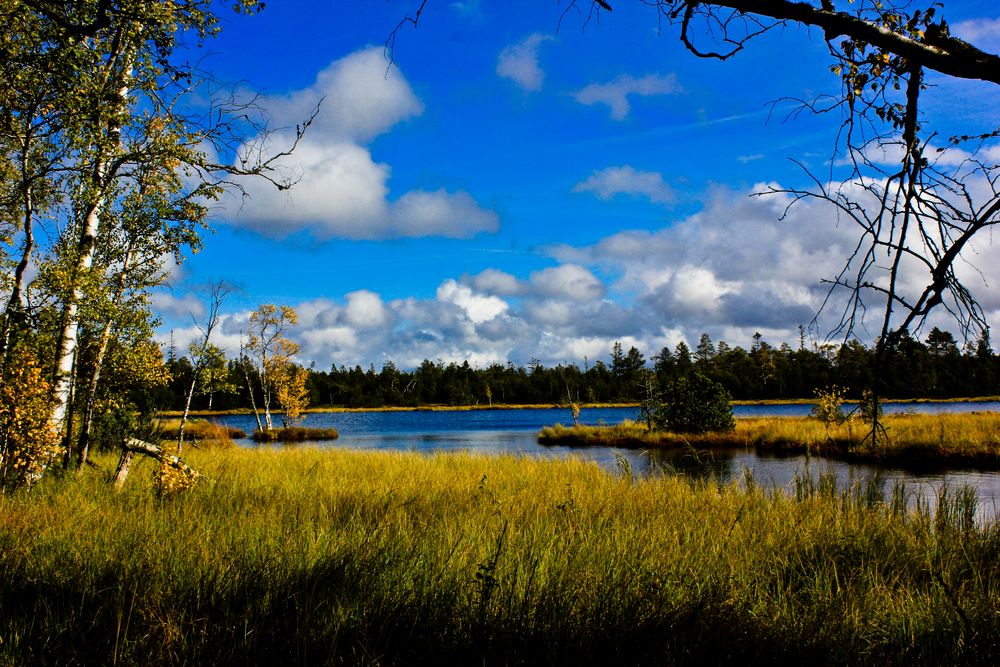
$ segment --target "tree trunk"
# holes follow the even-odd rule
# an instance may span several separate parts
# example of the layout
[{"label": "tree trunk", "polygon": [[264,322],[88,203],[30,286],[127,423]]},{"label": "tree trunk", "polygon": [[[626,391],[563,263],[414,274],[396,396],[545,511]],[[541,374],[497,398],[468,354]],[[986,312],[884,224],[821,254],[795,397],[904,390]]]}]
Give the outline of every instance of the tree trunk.
[{"label": "tree trunk", "polygon": [[96,396],[105,354],[110,341],[112,324],[110,319],[103,328],[91,377],[88,385],[82,425],[77,445],[77,465],[81,467],[88,462],[90,439],[92,431],[94,409],[96,405]]},{"label": "tree trunk", "polygon": [[[101,214],[105,206],[111,181],[115,176],[109,153],[119,150],[123,125],[122,117],[127,110],[129,87],[131,76],[131,62],[124,62],[121,72],[121,84],[116,94],[115,107],[110,113],[106,132],[111,150],[100,148],[89,178],[92,191],[88,196],[77,248],[76,262],[72,269],[72,285],[63,307],[60,334],[58,340],[53,387],[54,406],[52,413],[52,423],[64,439],[68,459],[72,434],[69,430],[67,419],[71,406],[71,381],[75,366],[79,327],[78,305],[83,298],[82,281],[93,264]],[[109,59],[109,67],[116,67],[120,57],[128,58],[127,47],[121,43],[122,33],[116,37],[116,49]],[[114,76],[114,72],[109,72],[109,76]]]},{"label": "tree trunk", "polygon": [[[29,264],[34,245],[33,234],[33,217],[34,207],[32,187],[28,184],[23,191],[23,203],[24,211],[22,227],[24,234],[24,239],[21,258],[15,270],[14,280],[7,306],[5,310],[0,333],[0,365],[5,368],[10,340],[12,327],[23,319],[22,304],[23,281],[25,272]],[[22,174],[27,168],[25,163],[26,155],[26,148],[22,154]]]},{"label": "tree trunk", "polygon": [[253,385],[250,377],[248,360],[243,355],[241,346],[241,355],[240,364],[243,370],[247,385],[248,392],[250,397],[252,407],[258,430],[264,432],[263,426],[261,422],[260,415],[256,403]]},{"label": "tree trunk", "polygon": [[195,369],[191,384],[186,396],[185,405],[178,430],[177,453],[182,453],[183,443],[184,429],[190,413],[190,407],[197,382],[197,369]]},{"label": "tree trunk", "polygon": [[[88,388],[83,422],[77,448],[78,460],[77,465],[81,467],[88,462],[90,439],[93,422],[93,415],[96,404],[96,396],[104,360],[110,341],[113,321],[109,318],[104,327],[101,336],[92,374]],[[114,296],[116,302],[122,298],[126,281],[125,276],[130,267],[133,254],[133,245],[130,243],[123,262],[118,286]]]}]

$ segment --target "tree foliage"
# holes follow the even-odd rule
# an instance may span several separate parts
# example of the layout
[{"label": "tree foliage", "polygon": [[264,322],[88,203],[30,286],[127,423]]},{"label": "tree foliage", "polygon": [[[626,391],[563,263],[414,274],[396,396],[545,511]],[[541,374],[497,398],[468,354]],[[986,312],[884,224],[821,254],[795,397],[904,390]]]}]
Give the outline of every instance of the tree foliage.
[{"label": "tree foliage", "polygon": [[667,430],[679,433],[702,433],[712,431],[729,431],[735,428],[730,395],[723,386],[696,372],[688,376],[679,377],[667,383],[660,396],[660,402],[651,410],[650,420],[655,430]]},{"label": "tree foliage", "polygon": [[292,367],[291,358],[299,351],[299,345],[286,336],[288,327],[296,325],[298,320],[296,312],[291,306],[283,305],[264,304],[251,314],[248,323],[247,355],[244,359],[244,363],[252,365],[259,382],[264,420],[262,425],[258,416],[258,427],[265,432],[273,428],[271,409],[272,401],[277,399],[280,404],[282,396],[295,411],[300,410],[301,391],[291,386],[298,382],[300,376]]},{"label": "tree foliage", "polygon": [[[100,425],[133,428],[134,415],[151,409],[146,398],[162,380],[162,360],[147,353],[156,322],[149,305],[150,291],[163,283],[172,265],[200,247],[209,202],[234,184],[232,176],[259,176],[284,189],[292,183],[273,170],[272,164],[288,152],[269,153],[261,149],[269,134],[267,122],[253,99],[243,99],[211,80],[184,57],[184,44],[204,42],[218,32],[224,12],[253,13],[264,7],[260,0],[209,1],[82,0],[70,3],[47,0],[0,0],[4,31],[0,38],[0,284],[6,297],[0,317],[0,367],[7,369],[18,341],[32,339],[44,375],[51,379],[51,420],[65,443],[67,461],[74,443],[82,464]],[[292,139],[293,148],[309,123],[305,118]],[[117,369],[118,356],[132,359]]]},{"label": "tree foliage", "polygon": [[11,361],[0,380],[0,492],[28,486],[40,479],[45,471],[57,458],[58,450],[56,434],[50,422],[51,400],[51,388],[33,355],[26,345],[20,344],[11,351]]}]

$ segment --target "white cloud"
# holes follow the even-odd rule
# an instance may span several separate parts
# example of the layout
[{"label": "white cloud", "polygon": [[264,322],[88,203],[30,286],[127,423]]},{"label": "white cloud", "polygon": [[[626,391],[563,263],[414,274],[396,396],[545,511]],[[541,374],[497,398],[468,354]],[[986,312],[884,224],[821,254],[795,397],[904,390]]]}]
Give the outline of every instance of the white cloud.
[{"label": "white cloud", "polygon": [[319,73],[313,85],[286,95],[265,98],[264,103],[274,122],[283,127],[291,127],[308,119],[319,103],[319,112],[306,134],[308,138],[327,141],[331,139],[346,140],[364,143],[387,131],[400,122],[421,114],[424,107],[397,67],[390,67],[385,58],[383,46],[365,48],[335,61]]},{"label": "white cloud", "polygon": [[[423,360],[526,363],[534,357],[549,365],[607,359],[613,341],[635,346],[648,357],[683,340],[693,345],[702,332],[747,348],[757,330],[772,344],[798,341],[798,324],[808,324],[828,294],[821,280],[835,276],[858,241],[856,227],[837,219],[836,211],[815,201],[800,201],[780,220],[790,199],[785,195],[749,196],[769,190],[766,183],[739,192],[720,188],[708,192],[702,210],[654,231],[630,230],[613,234],[589,246],[551,248],[556,265],[520,277],[497,268],[441,282],[434,294],[386,301],[378,293],[360,289],[335,300],[317,299],[297,305],[301,320],[291,335],[303,345],[299,360],[326,367],[331,363],[365,366],[390,360],[409,369]],[[955,270],[983,306],[993,325],[1000,310],[1000,292],[989,287],[1000,281],[1000,245],[983,236],[975,238]],[[219,340],[234,355],[248,313],[235,313],[224,319]],[[913,262],[903,265],[902,289],[914,291],[926,283],[926,270]],[[844,303],[836,296],[819,327],[824,335]],[[194,335],[192,328],[175,330],[176,349],[181,350]],[[928,325],[949,326],[944,312]],[[872,301],[870,316],[878,320],[878,299]],[[848,192],[853,197],[864,202],[859,192]]]},{"label": "white cloud", "polygon": [[393,204],[391,219],[395,228],[401,236],[424,236],[439,235],[457,238],[469,238],[480,232],[495,232],[499,225],[498,217],[495,213],[481,209],[472,197],[464,192],[450,194],[443,190],[433,192],[413,191],[406,194]]},{"label": "white cloud", "polygon": [[605,290],[604,286],[591,271],[584,267],[571,264],[564,264],[559,266],[545,269],[532,274],[530,281],[539,294],[549,297],[565,298],[577,301],[581,301],[598,299],[604,296]]},{"label": "white cloud", "polygon": [[471,279],[473,287],[481,292],[490,293],[505,296],[514,296],[523,293],[523,287],[520,281],[514,276],[508,273],[495,269],[486,269]]},{"label": "white cloud", "polygon": [[363,330],[384,327],[389,323],[391,316],[380,296],[368,290],[359,290],[346,295],[348,303],[344,310],[344,321],[356,329]]},{"label": "white cloud", "polygon": [[598,84],[591,84],[573,94],[575,99],[580,103],[585,105],[604,104],[610,108],[611,117],[616,120],[623,120],[628,116],[630,109],[629,95],[645,96],[664,95],[680,92],[681,89],[674,75],[663,76],[652,74],[638,79],[628,75],[620,76],[610,82]]},{"label": "white cloud", "polygon": [[150,297],[151,306],[156,311],[184,319],[190,322],[192,317],[199,319],[205,314],[205,307],[201,300],[195,295],[190,293],[178,297],[168,292],[153,292]]},{"label": "white cloud", "polygon": [[618,194],[624,194],[634,196],[644,196],[654,203],[669,204],[675,200],[675,195],[670,186],[664,182],[661,173],[655,172],[639,171],[628,165],[617,167],[611,167],[593,172],[586,180],[579,183],[574,187],[574,192],[591,192],[601,199],[608,200]]},{"label": "white cloud", "polygon": [[498,297],[478,294],[467,286],[461,285],[450,279],[440,285],[435,296],[440,301],[454,304],[462,308],[471,322],[477,324],[492,320],[508,310],[509,306],[504,300]]},{"label": "white cloud", "polygon": [[[275,239],[306,230],[315,238],[383,239],[401,237],[436,236],[467,238],[479,233],[496,231],[500,221],[494,212],[481,208],[469,193],[462,191],[409,191],[392,200],[389,187],[390,166],[376,161],[364,143],[407,119],[420,114],[424,108],[396,67],[388,68],[381,47],[371,47],[339,59],[322,72],[313,86],[279,98],[267,98],[264,103],[276,124],[288,127],[307,117],[322,98],[318,114],[292,155],[281,159],[275,176],[296,182],[290,190],[280,190],[259,178],[240,181],[249,198],[232,191],[224,197],[219,214],[232,224],[245,227]],[[268,137],[267,146],[277,151],[293,143],[294,133],[286,129]]]},{"label": "white cloud", "polygon": [[735,282],[720,281],[713,271],[703,267],[687,265],[680,268],[674,276],[674,297],[678,303],[688,307],[712,311],[719,307],[719,300],[725,295],[739,289],[740,285]]},{"label": "white cloud", "polygon": [[505,47],[498,56],[496,72],[500,77],[509,79],[513,81],[524,90],[534,92],[542,89],[544,78],[544,73],[538,63],[540,45],[553,37],[536,33],[515,44]]},{"label": "white cloud", "polygon": [[995,18],[980,18],[963,21],[949,26],[951,34],[964,40],[984,50],[991,51],[1000,48],[1000,17]]},{"label": "white cloud", "polygon": [[[923,155],[931,165],[939,169],[950,167],[957,168],[976,168],[969,161],[973,160],[990,165],[1000,164],[1000,144],[993,143],[977,147],[975,154],[961,148],[947,146],[943,148],[930,143],[923,149]],[[904,156],[904,143],[900,137],[868,143],[859,155],[873,165],[895,167],[900,164]],[[852,166],[853,162],[845,157],[836,161],[836,166]]]}]

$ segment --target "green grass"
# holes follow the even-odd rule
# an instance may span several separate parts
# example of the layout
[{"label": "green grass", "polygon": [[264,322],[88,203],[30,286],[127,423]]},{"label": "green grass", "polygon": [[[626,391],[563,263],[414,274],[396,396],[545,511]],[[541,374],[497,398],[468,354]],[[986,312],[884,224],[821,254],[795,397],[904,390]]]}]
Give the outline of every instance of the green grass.
[{"label": "green grass", "polygon": [[115,495],[105,481],[114,457],[97,458],[106,471],[47,478],[33,491],[0,497],[0,664],[211,664],[216,665],[429,664],[919,664],[996,663],[1000,658],[1000,529],[971,522],[974,501],[965,494],[947,494],[936,512],[906,513],[903,493],[884,505],[867,488],[836,492],[829,480],[802,480],[795,495],[666,477],[634,481],[578,460],[552,461],[467,455],[330,451],[309,448],[191,451],[189,462],[210,479],[185,495],[158,499],[152,491],[152,462],[138,462],[123,493]]},{"label": "green grass", "polygon": [[716,448],[751,448],[761,452],[808,453],[846,460],[918,468],[945,466],[964,466],[995,470],[1000,468],[1000,413],[988,412],[932,415],[918,414],[889,415],[883,418],[886,431],[875,448],[865,442],[870,429],[860,421],[850,420],[843,425],[827,428],[820,420],[804,417],[779,417],[737,418],[735,431],[698,434],[681,434],[664,431],[650,432],[644,424],[627,421],[617,425],[603,426],[546,427],[539,434],[539,442],[549,445],[606,446],[625,448],[677,447]]}]

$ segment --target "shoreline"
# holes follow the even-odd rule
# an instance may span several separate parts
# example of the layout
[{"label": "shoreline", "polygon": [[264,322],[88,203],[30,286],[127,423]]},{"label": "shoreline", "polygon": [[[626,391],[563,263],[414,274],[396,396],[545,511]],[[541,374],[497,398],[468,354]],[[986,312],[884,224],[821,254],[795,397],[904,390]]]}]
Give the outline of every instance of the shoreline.
[{"label": "shoreline", "polygon": [[960,414],[914,415],[886,415],[881,422],[887,433],[874,449],[864,441],[869,429],[861,422],[847,423],[827,429],[820,421],[809,417],[737,417],[734,431],[696,434],[648,431],[644,425],[633,422],[603,426],[548,426],[539,431],[538,442],[543,446],[597,447],[674,450],[692,449],[715,450],[753,450],[759,455],[803,455],[917,471],[960,469],[987,471],[1000,470],[1000,412],[973,412]]},{"label": "shoreline", "polygon": [[[546,403],[544,404],[507,404],[454,406],[444,405],[370,407],[355,408],[335,406],[320,406],[303,410],[307,414],[340,413],[391,412],[417,412],[421,411],[438,412],[491,411],[541,409],[570,409],[569,403]],[[986,403],[1000,401],[1000,396],[985,396],[981,397],[927,398],[894,399],[882,401],[883,405],[907,405],[937,403]],[[735,406],[809,405],[815,403],[815,398],[789,399],[734,400],[730,403]],[[228,410],[191,410],[188,417],[203,417],[237,415],[253,415],[252,409],[241,408]],[[639,402],[616,402],[614,403],[583,403],[578,405],[582,409],[633,408],[641,407]],[[156,416],[162,418],[172,418],[179,417],[184,413],[179,410],[157,411]]]}]

